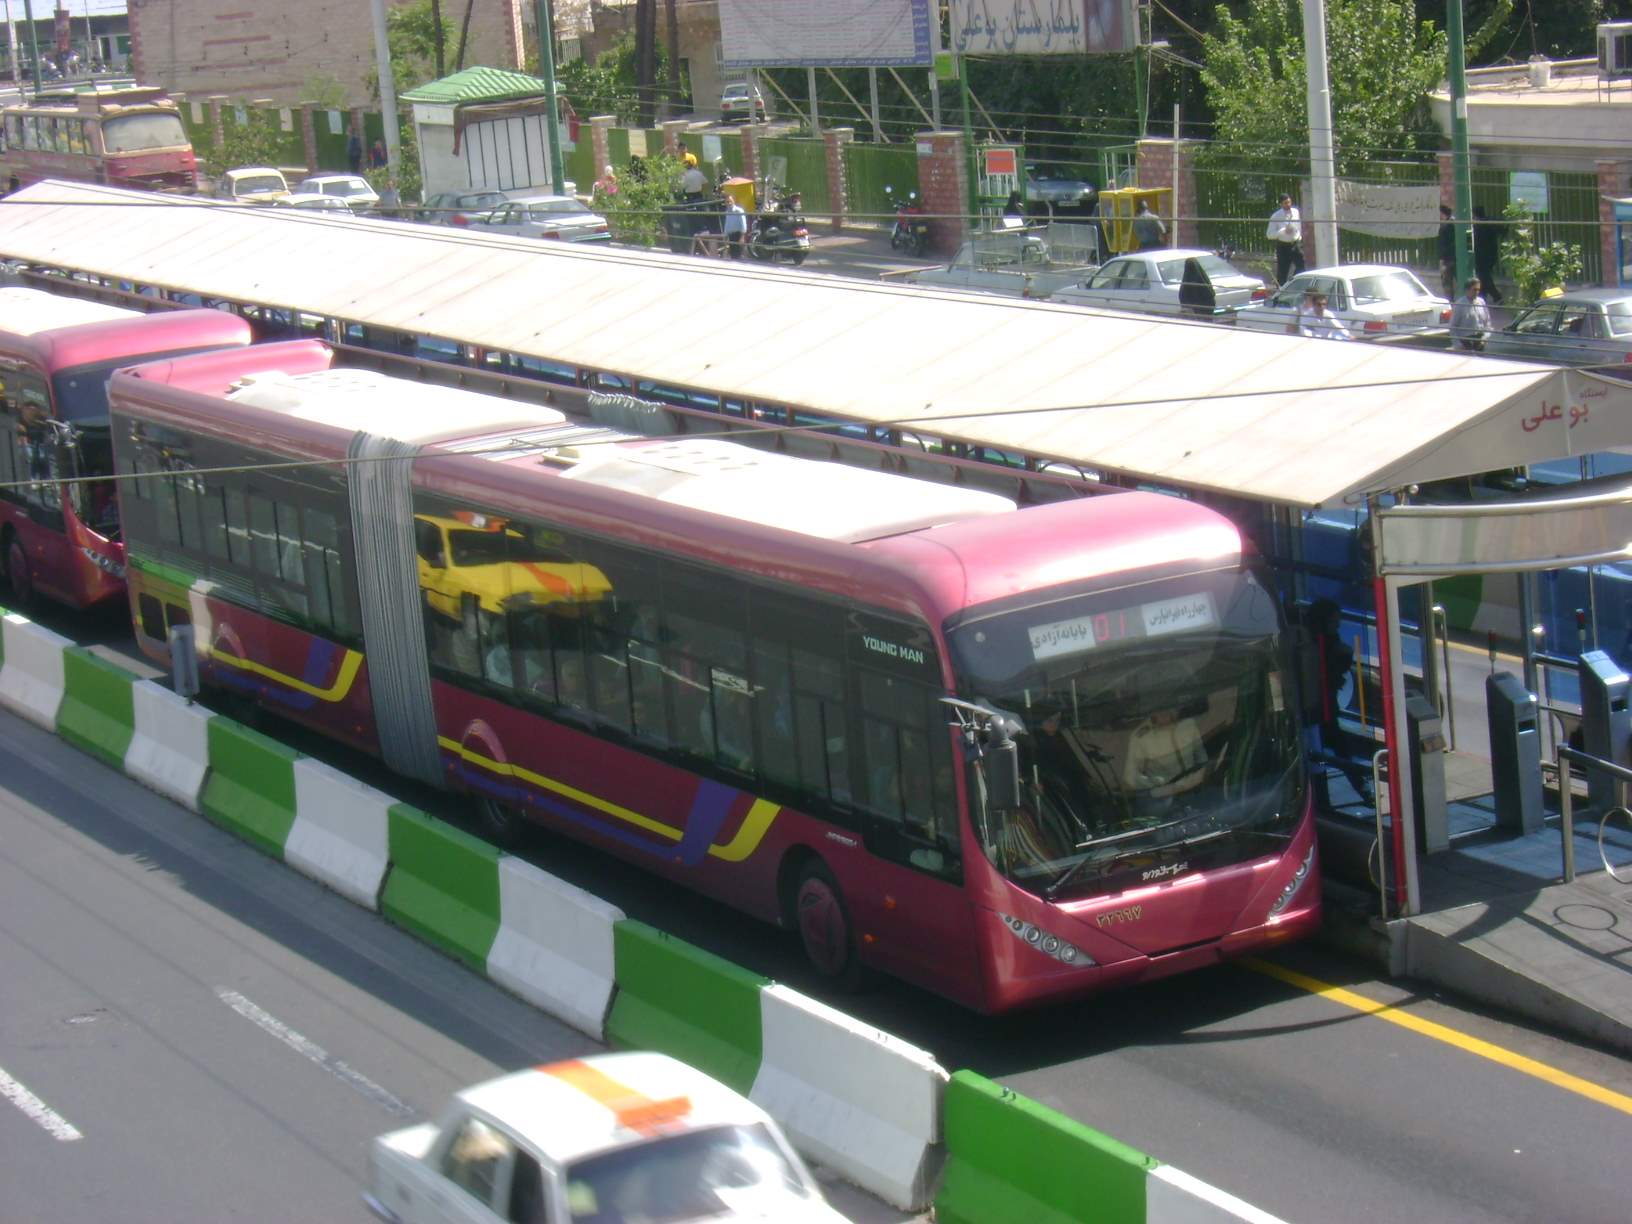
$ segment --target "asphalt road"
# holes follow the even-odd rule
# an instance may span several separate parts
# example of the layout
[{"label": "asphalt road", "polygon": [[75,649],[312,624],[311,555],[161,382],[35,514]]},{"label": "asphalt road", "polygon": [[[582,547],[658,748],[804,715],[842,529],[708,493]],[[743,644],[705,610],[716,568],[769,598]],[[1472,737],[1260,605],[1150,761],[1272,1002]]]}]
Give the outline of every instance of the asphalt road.
[{"label": "asphalt road", "polygon": [[[975,1069],[1291,1221],[1601,1221],[1625,1218],[1625,1153],[1632,1150],[1632,1062],[1449,999],[1418,994],[1318,945],[1283,950],[1272,963],[1399,1009],[1408,1020],[1445,1026],[1437,1038],[1362,1012],[1249,967],[1226,966],[1079,1003],[1003,1019],[978,1018],[915,988],[888,982],[860,995],[834,996],[805,969],[790,936],[752,923],[578,844],[540,833],[523,851],[536,862],[646,920],[760,973],[788,982],[935,1053],[946,1067]],[[40,944],[30,961],[53,1005],[26,1008],[20,1033],[11,989],[0,1004],[0,1065],[73,1120],[83,1077],[69,1077],[63,1096],[43,1033],[56,1025],[67,1050],[116,1025],[143,1057],[107,1074],[122,1100],[196,1101],[225,1112],[290,1162],[322,1162],[302,1184],[354,1187],[366,1138],[394,1121],[359,1093],[300,1067],[343,1103],[323,1112],[321,1139],[302,1143],[302,1118],[270,1049],[251,1059],[229,1058],[212,1035],[232,1019],[241,1039],[267,1040],[219,1001],[218,989],[237,990],[422,1111],[460,1082],[578,1048],[575,1038],[382,925],[28,728],[6,719],[0,729],[0,777],[24,807],[22,826],[38,846],[0,840],[0,897],[5,946]],[[394,780],[376,765],[276,722],[267,729],[443,816],[462,819],[460,800]],[[47,614],[61,630],[125,651],[119,618],[89,624]],[[40,917],[36,912],[49,897],[85,908],[78,916]],[[269,1069],[267,1096],[235,1068],[242,1061]],[[67,1018],[108,1006],[110,1025],[67,1026]],[[76,848],[94,860],[84,869],[44,869]],[[17,1119],[0,1119],[0,1177],[15,1148],[6,1140]],[[151,976],[156,990],[145,1005],[123,993]],[[148,1081],[157,1065],[173,1068],[176,1088]],[[200,927],[219,932],[225,947],[200,949]],[[126,942],[151,931],[155,947],[141,952]],[[101,974],[127,985],[102,997]],[[414,1060],[422,1049],[439,1075]]]}]

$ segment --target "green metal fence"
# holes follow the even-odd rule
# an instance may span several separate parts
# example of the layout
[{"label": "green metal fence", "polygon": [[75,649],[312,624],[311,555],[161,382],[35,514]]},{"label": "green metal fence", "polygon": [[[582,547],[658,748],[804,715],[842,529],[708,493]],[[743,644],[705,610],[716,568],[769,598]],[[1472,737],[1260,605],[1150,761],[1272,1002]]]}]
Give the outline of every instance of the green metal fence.
[{"label": "green metal fence", "polygon": [[[908,192],[920,190],[916,146],[910,143],[888,145],[852,142],[844,147],[845,169],[850,217],[859,222],[887,225],[893,222],[897,201],[904,199]],[[895,199],[885,192],[885,186],[893,189]]]},{"label": "green metal fence", "polygon": [[[1589,172],[1547,172],[1547,211],[1535,215],[1534,238],[1539,245],[1561,242],[1579,248],[1583,267],[1581,284],[1599,284],[1602,278],[1602,257],[1599,226],[1599,192],[1596,174]],[[1487,217],[1500,218],[1510,199],[1511,172],[1505,169],[1474,166],[1472,173],[1473,204],[1484,209]],[[1498,264],[1498,276],[1505,270]]]},{"label": "green metal fence", "polygon": [[763,140],[757,146],[760,176],[772,176],[783,182],[784,174],[774,168],[785,162],[785,187],[801,195],[806,214],[831,213],[832,209],[826,167],[826,146],[823,140],[796,138],[772,138]]}]

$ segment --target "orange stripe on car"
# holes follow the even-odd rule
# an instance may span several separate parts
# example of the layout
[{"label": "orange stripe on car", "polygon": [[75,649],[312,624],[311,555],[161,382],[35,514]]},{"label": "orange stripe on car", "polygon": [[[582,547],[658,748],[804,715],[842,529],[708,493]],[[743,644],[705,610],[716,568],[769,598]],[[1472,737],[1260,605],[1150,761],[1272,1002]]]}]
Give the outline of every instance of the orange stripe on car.
[{"label": "orange stripe on car", "polygon": [[666,1124],[686,1116],[692,1109],[687,1096],[654,1099],[610,1077],[580,1060],[567,1060],[557,1063],[537,1066],[538,1071],[553,1076],[613,1112],[619,1125],[642,1134],[652,1134]]}]

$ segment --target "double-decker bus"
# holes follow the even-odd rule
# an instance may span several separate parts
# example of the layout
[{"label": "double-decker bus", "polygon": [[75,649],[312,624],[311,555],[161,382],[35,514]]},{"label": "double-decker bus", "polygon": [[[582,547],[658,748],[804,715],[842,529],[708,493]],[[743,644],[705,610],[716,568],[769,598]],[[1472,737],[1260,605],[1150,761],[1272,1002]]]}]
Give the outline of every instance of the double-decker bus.
[{"label": "double-decker bus", "polygon": [[639,436],[568,419],[546,407],[333,366],[328,346],[304,339],[118,371],[110,391],[136,636],[162,660],[170,625],[194,624],[201,678],[379,755],[399,772],[470,793],[495,836],[540,821],[799,934],[814,965],[843,982],[871,967],[996,1012],[1194,968],[1314,929],[1320,895],[1288,647],[1275,596],[1228,520],[1183,500],[1133,491],[1022,508],[990,492],[778,454],[714,438]]},{"label": "double-decker bus", "polygon": [[39,594],[82,609],[122,596],[123,557],[107,424],[107,382],[114,368],[135,361],[250,343],[252,329],[244,320],[216,310],[182,310],[153,315],[15,286],[0,288],[0,569],[9,584],[11,604],[23,608]]},{"label": "double-decker bus", "polygon": [[0,152],[0,175],[24,185],[43,179],[79,180],[149,190],[189,193],[197,190],[197,164],[194,150],[182,124],[178,106],[158,88],[140,87],[113,91],[44,93],[5,107],[0,114],[3,125],[3,148]]}]

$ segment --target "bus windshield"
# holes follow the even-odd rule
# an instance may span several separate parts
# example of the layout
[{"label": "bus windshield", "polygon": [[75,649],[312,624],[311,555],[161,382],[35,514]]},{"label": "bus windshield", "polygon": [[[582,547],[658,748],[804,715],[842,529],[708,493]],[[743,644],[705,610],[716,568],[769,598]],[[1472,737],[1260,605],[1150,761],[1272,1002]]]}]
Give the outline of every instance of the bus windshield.
[{"label": "bus windshield", "polygon": [[108,362],[61,371],[52,377],[56,414],[59,419],[76,422],[105,422],[109,412],[108,385],[115,369],[140,362],[144,358],[124,357]]},{"label": "bus windshield", "polygon": [[155,149],[183,147],[190,144],[179,117],[171,112],[147,112],[109,118],[103,122],[102,128],[105,151],[109,153],[128,153]]},{"label": "bus windshield", "polygon": [[1018,885],[1053,901],[1261,856],[1291,836],[1301,811],[1303,779],[1286,642],[1268,582],[1248,569],[1167,580],[967,618],[948,635],[959,672],[959,695],[1011,714],[1020,726],[1021,801],[1015,812],[991,812],[980,825],[981,841],[994,864]]}]

